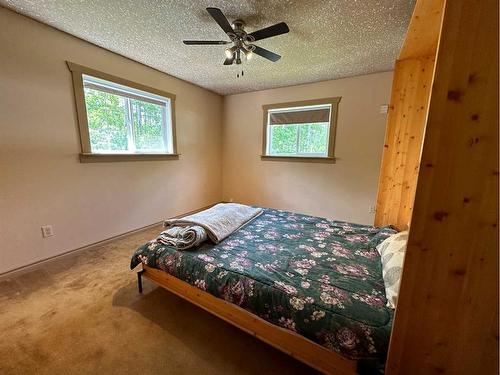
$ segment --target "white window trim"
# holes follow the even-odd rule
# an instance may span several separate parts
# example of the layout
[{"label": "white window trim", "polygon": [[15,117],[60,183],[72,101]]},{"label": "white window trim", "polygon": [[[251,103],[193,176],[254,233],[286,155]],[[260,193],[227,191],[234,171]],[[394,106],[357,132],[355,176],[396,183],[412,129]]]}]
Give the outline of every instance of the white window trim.
[{"label": "white window trim", "polygon": [[[105,73],[70,62],[67,62],[68,67],[72,74],[73,86],[74,90],[81,145],[80,162],[97,162],[151,160],[159,160],[178,159],[179,155],[177,151],[175,124],[175,95],[164,91],[137,83]],[[157,100],[161,102],[168,101],[170,105],[165,105],[165,120],[170,116],[171,122],[171,126],[165,126],[169,133],[163,135],[172,140],[166,143],[171,148],[165,152],[156,152],[142,151],[133,153],[120,151],[119,152],[93,153],[91,149],[88,126],[84,92],[83,75],[92,77],[97,85],[101,81],[115,85],[117,90],[124,92],[129,98],[133,96],[141,100]]]},{"label": "white window trim", "polygon": [[[267,134],[267,140],[266,155],[280,157],[280,156],[289,157],[328,157],[328,143],[326,152],[322,153],[298,153],[300,152],[292,153],[285,153],[281,154],[272,152],[272,134],[274,127],[281,125],[269,125],[270,119],[269,121],[270,112],[268,117]],[[297,135],[296,144],[296,149],[299,150],[300,139],[300,130]],[[327,139],[329,143],[330,126],[327,126]],[[280,126],[286,126],[295,125],[299,126],[302,124],[284,124]]]},{"label": "white window trim", "polygon": [[[335,158],[334,154],[335,148],[335,139],[338,111],[338,107],[341,97],[334,97],[332,98],[327,98],[311,100],[263,105],[263,142],[261,158],[263,160],[307,161],[316,162],[334,162]],[[270,125],[270,115],[274,112],[283,112],[302,111],[306,108],[311,110],[325,107],[330,105],[330,114],[327,138],[328,139],[327,154],[313,154],[309,153],[305,154],[272,154],[270,149],[271,145],[270,128],[277,125]]]}]

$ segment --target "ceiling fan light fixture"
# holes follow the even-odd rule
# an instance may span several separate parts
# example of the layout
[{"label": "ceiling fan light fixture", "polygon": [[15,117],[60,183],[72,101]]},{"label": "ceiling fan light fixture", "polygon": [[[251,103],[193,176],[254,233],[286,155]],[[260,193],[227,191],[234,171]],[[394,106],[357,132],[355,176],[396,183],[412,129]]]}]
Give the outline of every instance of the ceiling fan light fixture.
[{"label": "ceiling fan light fixture", "polygon": [[229,37],[230,41],[224,40],[183,40],[184,45],[222,45],[233,44],[233,46],[225,49],[225,54],[226,58],[222,65],[232,65],[235,63],[238,65],[242,63],[242,53],[244,54],[243,59],[248,60],[252,59],[254,53],[270,61],[275,62],[279,60],[281,56],[258,46],[254,45],[253,42],[284,34],[289,32],[289,28],[285,22],[281,22],[277,24],[249,33],[244,30],[245,22],[239,19],[234,21],[232,25],[229,22],[226,17],[220,9],[212,7],[205,8],[209,14],[225,33]]},{"label": "ceiling fan light fixture", "polygon": [[225,49],[225,54],[227,58],[232,58],[237,49],[237,47],[235,46],[228,48]]}]

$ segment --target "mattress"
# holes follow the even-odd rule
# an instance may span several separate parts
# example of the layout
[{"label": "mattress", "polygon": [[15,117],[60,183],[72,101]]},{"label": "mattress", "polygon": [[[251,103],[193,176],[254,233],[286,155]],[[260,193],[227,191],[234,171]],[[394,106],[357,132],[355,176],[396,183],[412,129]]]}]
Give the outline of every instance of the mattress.
[{"label": "mattress", "polygon": [[153,240],[137,249],[131,259],[131,268],[135,268],[141,262],[151,267],[163,270],[171,275],[215,296],[239,306],[271,323],[293,331],[350,359],[383,358],[387,352],[393,314],[392,310],[387,307],[380,258],[375,246],[396,231],[388,227],[380,228],[337,221],[273,209],[264,209],[264,213],[217,245],[208,242],[190,251],[178,251]]}]

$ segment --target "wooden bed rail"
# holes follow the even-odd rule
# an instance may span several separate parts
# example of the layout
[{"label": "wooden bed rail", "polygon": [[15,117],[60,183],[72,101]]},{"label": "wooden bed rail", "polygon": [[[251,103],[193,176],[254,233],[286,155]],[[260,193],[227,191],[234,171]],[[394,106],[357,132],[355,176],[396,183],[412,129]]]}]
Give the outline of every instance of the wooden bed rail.
[{"label": "wooden bed rail", "polygon": [[243,309],[238,306],[216,297],[170,275],[163,271],[146,266],[138,273],[139,290],[142,291],[141,277],[145,277],[171,292],[250,334],[323,373],[335,375],[349,375],[356,374],[357,362],[346,358],[291,331],[274,325]]}]

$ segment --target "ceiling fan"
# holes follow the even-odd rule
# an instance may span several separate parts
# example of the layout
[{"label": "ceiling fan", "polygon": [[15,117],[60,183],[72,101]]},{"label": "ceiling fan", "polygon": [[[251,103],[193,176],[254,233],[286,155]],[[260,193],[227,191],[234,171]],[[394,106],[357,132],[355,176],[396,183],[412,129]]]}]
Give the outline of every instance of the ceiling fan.
[{"label": "ceiling fan", "polygon": [[248,59],[252,58],[254,53],[274,62],[279,60],[281,56],[266,49],[257,46],[252,43],[260,40],[287,33],[290,31],[286,23],[282,22],[248,34],[244,29],[245,25],[244,21],[237,19],[231,25],[220,9],[216,8],[208,7],[207,11],[227,35],[231,41],[195,40],[184,40],[183,43],[187,45],[221,45],[232,44],[231,47],[226,48],[225,52],[226,58],[223,65],[242,64],[242,55]]}]

